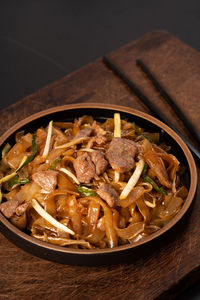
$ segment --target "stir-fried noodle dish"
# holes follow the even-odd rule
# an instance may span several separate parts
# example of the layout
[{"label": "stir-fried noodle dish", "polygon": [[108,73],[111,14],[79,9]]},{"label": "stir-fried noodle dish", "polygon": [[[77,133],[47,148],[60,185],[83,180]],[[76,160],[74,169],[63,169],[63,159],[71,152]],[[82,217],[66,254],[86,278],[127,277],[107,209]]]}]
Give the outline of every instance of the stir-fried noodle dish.
[{"label": "stir-fried noodle dish", "polygon": [[103,123],[95,121],[92,116],[85,115],[71,122],[58,122],[50,121],[46,128],[40,127],[34,133],[16,132],[14,145],[6,144],[2,151],[2,157],[0,165],[0,211],[12,223],[36,239],[56,245],[79,249],[97,249],[110,248],[139,241],[157,231],[170,221],[180,211],[188,192],[180,180],[182,168],[177,158],[170,153],[170,146],[161,143],[159,134],[146,131],[135,124],[121,119],[120,114],[115,113],[113,118],[108,119]]}]

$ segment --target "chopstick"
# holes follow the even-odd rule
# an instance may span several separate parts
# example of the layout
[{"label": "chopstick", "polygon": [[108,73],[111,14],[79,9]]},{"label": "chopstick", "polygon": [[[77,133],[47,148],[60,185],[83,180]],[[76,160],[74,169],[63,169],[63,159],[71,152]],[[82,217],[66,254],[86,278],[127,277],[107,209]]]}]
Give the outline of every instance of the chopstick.
[{"label": "chopstick", "polygon": [[199,144],[200,142],[200,136],[199,132],[197,132],[193,125],[190,121],[185,115],[182,110],[178,107],[172,98],[167,92],[161,84],[157,79],[155,75],[154,76],[148,67],[147,67],[141,59],[137,59],[136,61],[143,71],[151,81],[156,89],[158,90],[160,94],[172,108],[176,114],[190,132],[195,139],[196,139]]},{"label": "chopstick", "polygon": [[183,136],[171,123],[161,112],[147,97],[147,96],[143,94],[141,90],[134,84],[132,80],[127,77],[120,69],[120,68],[109,59],[105,56],[103,58],[103,62],[121,78],[138,97],[151,111],[154,115],[156,117],[160,120],[165,123],[178,134],[188,147],[195,156],[197,158],[200,160],[200,152]]}]

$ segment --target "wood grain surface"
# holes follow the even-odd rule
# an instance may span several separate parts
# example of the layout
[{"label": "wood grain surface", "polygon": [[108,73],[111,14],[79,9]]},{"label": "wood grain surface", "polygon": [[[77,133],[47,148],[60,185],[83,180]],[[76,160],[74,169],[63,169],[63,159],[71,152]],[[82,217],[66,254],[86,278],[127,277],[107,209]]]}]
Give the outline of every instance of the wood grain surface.
[{"label": "wood grain surface", "polygon": [[[166,235],[153,247],[146,248],[146,252],[131,258],[128,262],[114,265],[95,267],[82,267],[62,265],[40,259],[25,252],[15,246],[0,234],[0,299],[93,299],[153,299],[172,299],[188,286],[197,280],[200,274],[200,240],[199,236],[200,220],[200,205],[199,201],[200,192],[199,187],[190,211],[178,225]],[[108,54],[142,89],[170,120],[190,141],[194,142],[183,125],[165,102],[163,102],[149,81],[137,66],[135,62],[136,58],[141,58],[149,66],[200,132],[200,104],[199,100],[200,90],[200,54],[167,32],[159,32],[150,33]],[[64,77],[9,107],[1,111],[0,130],[0,135],[18,121],[38,111],[54,106],[73,103],[86,102],[100,102],[124,105],[147,112],[148,110],[117,76],[105,66],[101,58]]]}]

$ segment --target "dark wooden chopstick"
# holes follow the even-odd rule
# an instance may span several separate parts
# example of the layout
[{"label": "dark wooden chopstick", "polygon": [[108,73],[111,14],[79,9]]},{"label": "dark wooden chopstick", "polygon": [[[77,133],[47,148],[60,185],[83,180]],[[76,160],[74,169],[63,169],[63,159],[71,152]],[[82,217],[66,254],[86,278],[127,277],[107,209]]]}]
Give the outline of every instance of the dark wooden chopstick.
[{"label": "dark wooden chopstick", "polygon": [[141,59],[137,59],[136,61],[143,71],[151,81],[156,89],[158,90],[160,94],[172,108],[176,114],[190,132],[195,139],[196,139],[199,144],[200,142],[200,135],[195,128],[188,118],[187,118],[183,112],[176,104],[173,99],[169,94],[164,88],[161,84],[156,77],[144,63]]},{"label": "dark wooden chopstick", "polygon": [[200,160],[200,152],[183,136],[168,120],[160,111],[141,91],[133,82],[133,81],[128,78],[120,69],[120,68],[109,59],[105,56],[103,58],[104,63],[118,75],[129,87],[138,97],[151,111],[154,115],[156,117],[160,120],[165,123],[178,134],[187,145],[195,156],[197,158]]}]

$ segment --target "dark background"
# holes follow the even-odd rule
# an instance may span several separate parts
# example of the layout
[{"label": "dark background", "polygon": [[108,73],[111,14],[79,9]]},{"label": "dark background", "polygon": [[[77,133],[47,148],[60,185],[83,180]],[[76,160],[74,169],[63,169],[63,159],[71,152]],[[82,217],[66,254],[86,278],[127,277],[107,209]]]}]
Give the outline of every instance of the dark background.
[{"label": "dark background", "polygon": [[[93,0],[50,1],[41,0],[29,1],[4,1],[0,0],[0,109],[5,107],[30,94],[42,87],[109,52],[132,40],[136,39],[142,35],[153,30],[166,30],[200,51],[200,0],[170,0],[166,1],[158,0],[105,0],[97,1]],[[179,299],[200,299],[200,281],[198,288],[198,284],[187,290]]]}]

